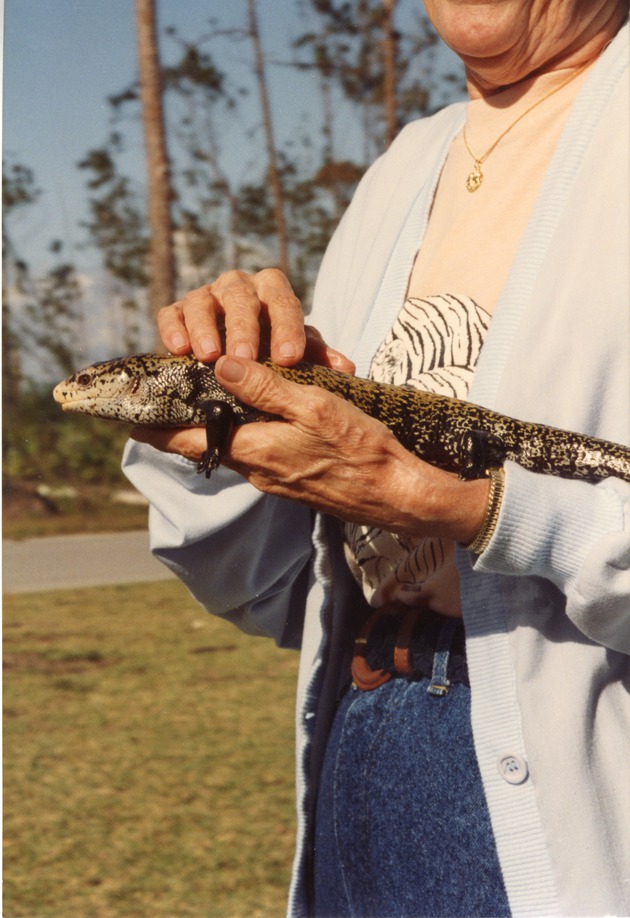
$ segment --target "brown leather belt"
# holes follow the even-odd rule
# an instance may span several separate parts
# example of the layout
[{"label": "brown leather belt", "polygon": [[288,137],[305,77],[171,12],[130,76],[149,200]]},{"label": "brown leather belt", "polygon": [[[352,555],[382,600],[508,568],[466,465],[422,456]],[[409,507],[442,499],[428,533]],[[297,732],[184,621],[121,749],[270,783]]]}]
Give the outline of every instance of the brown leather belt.
[{"label": "brown leather belt", "polygon": [[434,695],[446,695],[451,684],[458,683],[469,685],[463,620],[446,617],[423,608],[402,609],[385,607],[376,610],[369,616],[355,640],[352,667],[353,684],[363,691],[370,691],[382,685],[393,677],[405,677],[409,679],[431,679],[430,693]]}]

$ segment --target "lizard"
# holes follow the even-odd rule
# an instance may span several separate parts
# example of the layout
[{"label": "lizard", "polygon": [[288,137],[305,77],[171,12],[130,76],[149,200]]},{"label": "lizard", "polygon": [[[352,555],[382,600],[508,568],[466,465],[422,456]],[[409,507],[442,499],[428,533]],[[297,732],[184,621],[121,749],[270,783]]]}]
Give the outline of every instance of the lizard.
[{"label": "lizard", "polygon": [[[347,400],[388,427],[404,447],[431,464],[466,479],[483,477],[509,459],[534,472],[595,482],[611,476],[630,482],[630,447],[551,426],[518,420],[466,401],[413,388],[372,381],[314,364],[300,363],[286,368],[264,360],[278,375],[303,385],[316,385]],[[242,403],[220,385],[210,364],[204,364],[192,355],[141,354],[100,362],[75,372],[55,387],[53,395],[64,411],[77,412],[144,426],[167,427],[206,427],[207,447],[196,469],[208,477],[219,465],[234,425],[280,419]]]}]

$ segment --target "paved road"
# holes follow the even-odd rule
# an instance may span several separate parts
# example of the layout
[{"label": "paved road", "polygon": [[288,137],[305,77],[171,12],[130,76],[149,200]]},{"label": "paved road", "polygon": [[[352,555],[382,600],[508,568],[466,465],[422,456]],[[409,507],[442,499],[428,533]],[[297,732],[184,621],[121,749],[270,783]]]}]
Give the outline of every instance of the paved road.
[{"label": "paved road", "polygon": [[150,555],[147,531],[101,534],[86,534],[3,541],[3,577],[2,588],[5,593],[31,592],[40,590],[89,587],[111,584],[154,581],[172,577],[166,567]]}]

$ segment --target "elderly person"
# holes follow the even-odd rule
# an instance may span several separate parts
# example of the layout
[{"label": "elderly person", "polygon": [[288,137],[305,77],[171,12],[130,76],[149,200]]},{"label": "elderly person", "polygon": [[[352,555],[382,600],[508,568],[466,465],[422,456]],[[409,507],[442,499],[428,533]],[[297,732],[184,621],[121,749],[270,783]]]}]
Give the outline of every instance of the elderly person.
[{"label": "elderly person", "polygon": [[518,417],[630,443],[630,326],[628,300],[627,0],[425,0],[437,32],[465,63],[470,100],[408,126],[365,176],[325,255],[315,292],[310,330],[286,278],[274,270],[251,276],[230,272],[161,312],[160,327],[167,349],[217,363],[218,378],[239,398],[286,420],[238,429],[221,468],[208,483],[190,469],[205,446],[203,431],[137,431],[124,459],[127,474],[150,499],[153,548],[209,611],[301,651],[297,728],[299,834],[289,912],[322,916],[627,914],[630,910],[629,691],[630,665],[630,485],[612,479],[596,484],[537,475],[509,462],[489,479],[461,481],[407,453],[383,425],[327,392],[294,385],[256,363],[261,323],[270,325],[272,358],[287,366],[304,356],[347,371],[466,398]]}]

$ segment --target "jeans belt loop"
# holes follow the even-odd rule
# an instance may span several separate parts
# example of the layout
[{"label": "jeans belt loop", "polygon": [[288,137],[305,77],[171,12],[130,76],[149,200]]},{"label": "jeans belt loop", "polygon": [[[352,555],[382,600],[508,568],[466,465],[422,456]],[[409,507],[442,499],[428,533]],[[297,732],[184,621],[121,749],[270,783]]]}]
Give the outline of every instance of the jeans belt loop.
[{"label": "jeans belt loop", "polygon": [[[365,692],[378,688],[396,676],[429,679],[428,693],[437,698],[447,694],[454,678],[468,685],[467,675],[462,679],[462,651],[453,651],[453,644],[457,630],[462,624],[460,619],[436,616],[441,619],[436,632],[434,623],[436,614],[425,608],[415,607],[404,609],[386,606],[372,611],[354,642],[351,670],[353,686]],[[426,644],[424,619],[427,615],[430,621],[429,629],[435,635]],[[391,623],[378,624],[385,618],[393,619]],[[456,677],[451,676],[451,668],[457,673]],[[426,657],[426,650],[430,650],[430,658]],[[391,636],[389,644],[386,634]],[[465,655],[463,665],[465,670]]]},{"label": "jeans belt loop", "polygon": [[449,657],[453,635],[460,622],[456,617],[445,622],[439,633],[433,663],[433,670],[430,684],[427,689],[428,694],[438,697],[442,697],[448,693],[450,685],[448,678]]}]

